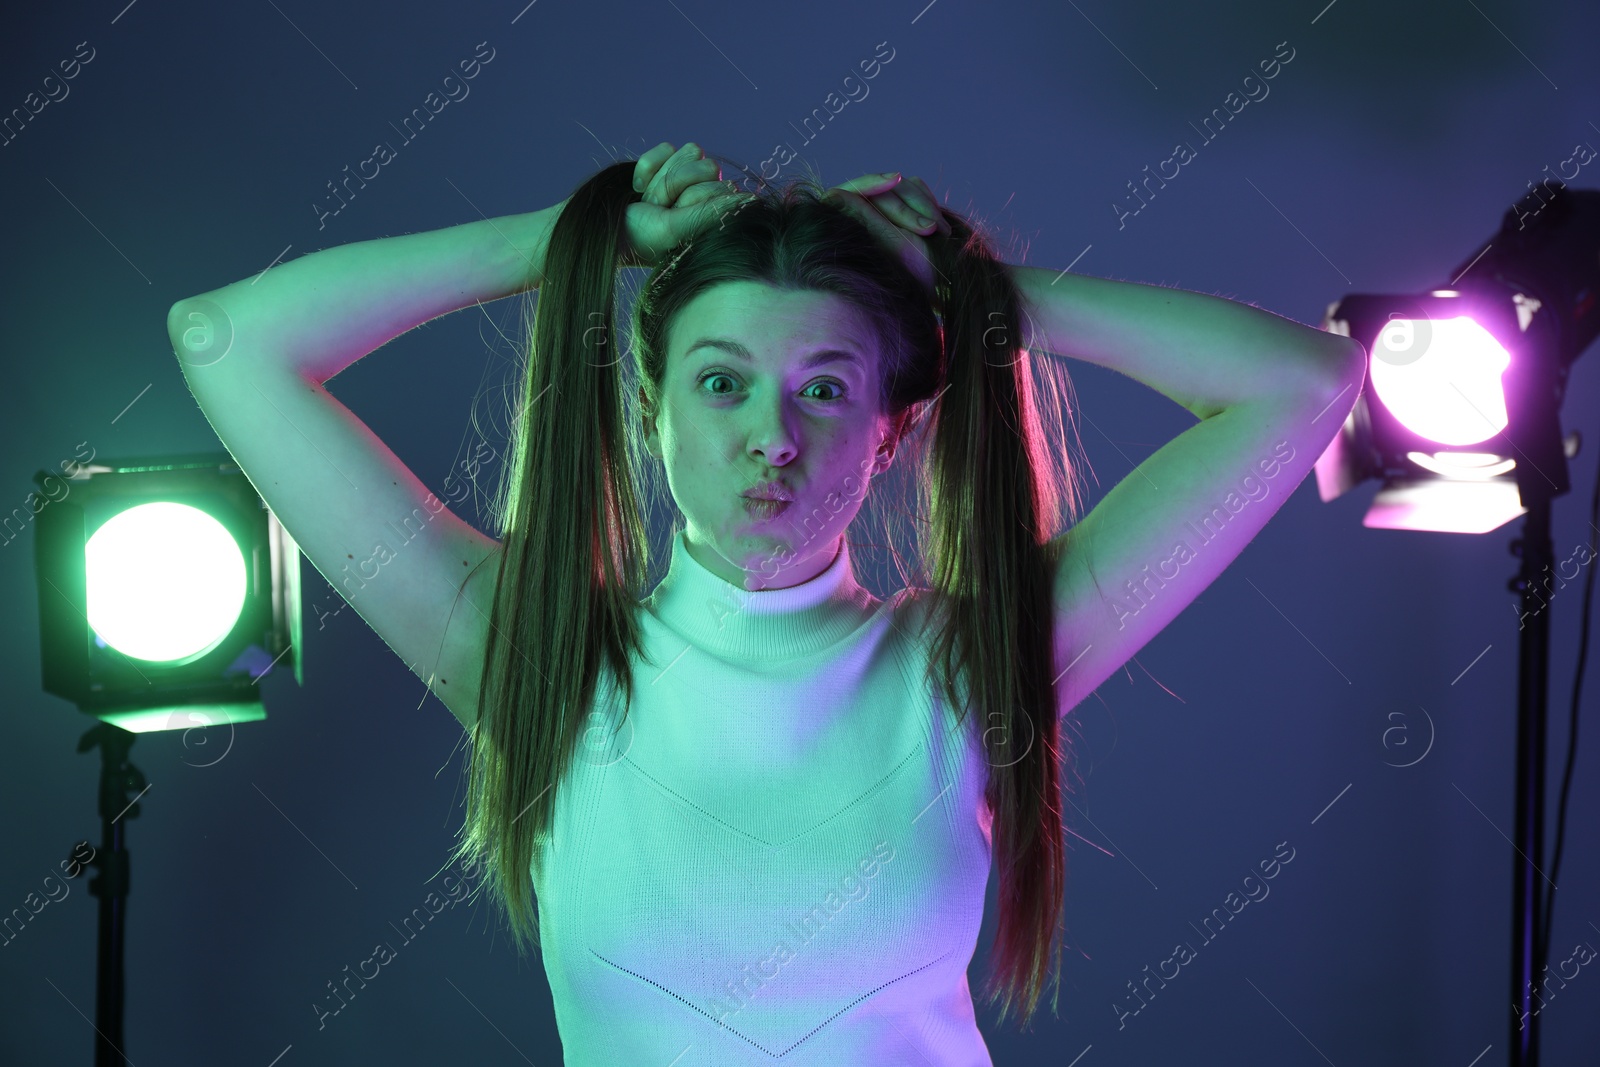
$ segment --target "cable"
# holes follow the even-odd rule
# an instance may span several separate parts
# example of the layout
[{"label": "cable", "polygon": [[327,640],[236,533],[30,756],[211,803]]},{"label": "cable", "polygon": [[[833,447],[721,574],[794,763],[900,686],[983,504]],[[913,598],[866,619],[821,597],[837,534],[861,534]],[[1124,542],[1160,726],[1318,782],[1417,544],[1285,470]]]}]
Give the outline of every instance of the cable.
[{"label": "cable", "polygon": [[[1559,804],[1554,855],[1549,885],[1545,891],[1542,928],[1539,932],[1540,956],[1535,962],[1534,981],[1538,983],[1549,956],[1553,916],[1554,888],[1558,880],[1563,848],[1567,808],[1578,740],[1579,703],[1588,650],[1592,603],[1594,588],[1595,566],[1591,566],[1586,577],[1581,619],[1578,656],[1571,703],[1567,754]],[[1600,473],[1597,473],[1589,517],[1590,529],[1595,530],[1600,517]],[[1590,543],[1591,563],[1597,545]]]}]

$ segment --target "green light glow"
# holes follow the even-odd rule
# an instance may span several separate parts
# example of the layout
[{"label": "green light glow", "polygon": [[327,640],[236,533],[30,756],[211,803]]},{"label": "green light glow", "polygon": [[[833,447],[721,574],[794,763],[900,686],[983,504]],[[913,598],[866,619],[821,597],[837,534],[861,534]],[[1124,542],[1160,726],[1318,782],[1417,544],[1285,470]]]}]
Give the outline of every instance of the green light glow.
[{"label": "green light glow", "polygon": [[170,502],[153,502],[129,508],[103,523],[85,544],[87,616],[91,627],[108,645],[133,658],[155,662],[181,661],[212,648],[234,628],[246,597],[246,563],[233,537],[217,519],[191,506]]}]

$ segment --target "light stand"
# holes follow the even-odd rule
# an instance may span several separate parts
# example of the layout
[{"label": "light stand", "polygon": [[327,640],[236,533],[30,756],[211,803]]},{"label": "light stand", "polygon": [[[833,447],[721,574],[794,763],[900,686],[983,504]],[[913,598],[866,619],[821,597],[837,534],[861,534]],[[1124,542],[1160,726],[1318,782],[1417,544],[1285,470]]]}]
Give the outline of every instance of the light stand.
[{"label": "light stand", "polygon": [[[1576,437],[1562,438],[1560,411],[1570,367],[1600,332],[1600,190],[1572,190],[1558,183],[1536,212],[1508,209],[1498,233],[1454,269],[1449,286],[1423,295],[1352,294],[1329,306],[1325,328],[1360,339],[1372,354],[1366,390],[1317,465],[1319,493],[1325,503],[1370,477],[1384,483],[1363,522],[1367,527],[1487,534],[1522,514],[1523,534],[1508,547],[1522,562],[1508,587],[1521,601],[1516,735],[1510,1057],[1511,1067],[1536,1067],[1539,1057],[1539,1009],[1534,987],[1544,975],[1555,884],[1542,870],[1550,623],[1541,591],[1555,563],[1551,533],[1552,501],[1571,490],[1567,460],[1576,453]],[[1487,350],[1459,329],[1465,318],[1502,349],[1503,423],[1481,407]],[[1445,423],[1417,421],[1420,395],[1424,414],[1459,414],[1460,402],[1499,430],[1472,438]],[[1411,382],[1435,393],[1396,392],[1385,401],[1382,386],[1406,381],[1388,371],[1424,359],[1428,375],[1449,362],[1449,374],[1432,379],[1414,372]],[[1467,373],[1479,403],[1458,385],[1455,372]]]},{"label": "light stand", "polygon": [[[128,759],[129,748],[138,735],[101,721],[81,735],[77,750],[81,753],[97,747],[100,751],[99,810],[102,823],[102,848],[89,862],[97,866],[100,873],[89,882],[89,892],[99,898],[97,965],[95,1067],[126,1067],[123,1051],[124,952],[130,861],[124,842],[126,820],[140,815],[136,797],[147,787],[143,775]],[[128,793],[137,790],[133,801]]]},{"label": "light stand", "polygon": [[1454,272],[1463,292],[1498,298],[1501,309],[1516,308],[1521,327],[1520,366],[1508,399],[1513,412],[1505,435],[1516,460],[1516,483],[1525,512],[1522,535],[1509,546],[1522,565],[1508,587],[1521,596],[1515,771],[1515,813],[1512,903],[1512,1001],[1516,1014],[1510,1024],[1511,1066],[1536,1067],[1539,1061],[1539,1017],[1533,989],[1542,977],[1550,933],[1541,883],[1551,882],[1539,867],[1544,853],[1544,812],[1550,621],[1538,587],[1555,564],[1551,531],[1552,501],[1571,490],[1566,450],[1560,430],[1560,410],[1570,366],[1597,335],[1596,235],[1600,232],[1600,191],[1560,188],[1531,226],[1514,208],[1506,213],[1499,233]]}]

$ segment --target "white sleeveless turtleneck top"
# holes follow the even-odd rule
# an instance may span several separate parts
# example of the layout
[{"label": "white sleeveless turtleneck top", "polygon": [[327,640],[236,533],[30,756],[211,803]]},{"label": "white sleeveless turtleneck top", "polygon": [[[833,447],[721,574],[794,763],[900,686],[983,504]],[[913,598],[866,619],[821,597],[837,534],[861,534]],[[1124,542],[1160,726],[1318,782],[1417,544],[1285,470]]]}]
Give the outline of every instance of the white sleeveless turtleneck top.
[{"label": "white sleeveless turtleneck top", "polygon": [[713,574],[689,555],[681,530],[674,538],[670,567],[640,613],[651,663],[634,660],[634,702],[624,722],[616,691],[604,685],[569,774],[558,789],[552,832],[535,875],[542,953],[567,1067],[719,1067],[776,1063],[838,1067],[991,1067],[966,978],[982,919],[992,853],[984,755],[972,717],[962,726],[925,676],[929,635],[920,632],[928,594],[905,589],[883,602],[855,582],[846,545],[826,571],[799,586],[751,593]]}]

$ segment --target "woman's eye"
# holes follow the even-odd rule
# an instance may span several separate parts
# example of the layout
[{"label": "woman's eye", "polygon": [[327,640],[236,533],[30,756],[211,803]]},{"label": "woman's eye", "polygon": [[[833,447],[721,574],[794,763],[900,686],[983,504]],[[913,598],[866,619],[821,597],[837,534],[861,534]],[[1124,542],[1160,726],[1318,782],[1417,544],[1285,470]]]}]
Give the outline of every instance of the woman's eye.
[{"label": "woman's eye", "polygon": [[[814,388],[822,386],[836,391],[833,395],[819,396],[813,396],[812,399],[827,402],[836,402],[844,399],[844,389],[843,384],[831,379],[825,379],[814,383],[807,388]],[[721,378],[733,381],[732,377],[724,372],[714,371],[708,371],[700,376],[696,384],[702,386],[715,379]],[[725,395],[732,390],[721,390],[711,388],[710,392],[714,395]]]}]

